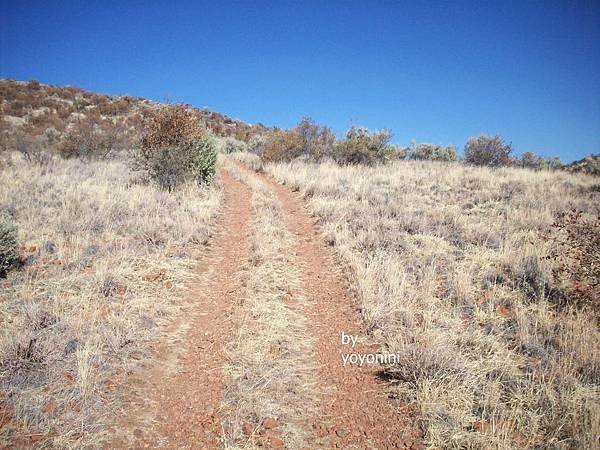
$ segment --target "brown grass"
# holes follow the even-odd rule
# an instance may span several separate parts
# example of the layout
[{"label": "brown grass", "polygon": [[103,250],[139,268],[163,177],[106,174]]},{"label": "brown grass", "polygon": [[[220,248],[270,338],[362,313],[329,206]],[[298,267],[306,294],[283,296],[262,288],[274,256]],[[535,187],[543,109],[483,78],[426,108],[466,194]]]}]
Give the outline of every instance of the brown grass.
[{"label": "brown grass", "polygon": [[293,189],[301,192],[318,220],[327,241],[333,245],[352,282],[359,306],[372,333],[386,351],[400,354],[401,363],[387,368],[393,393],[419,405],[426,430],[426,443],[433,448],[597,448],[600,431],[600,338],[596,313],[569,300],[569,281],[553,276],[561,260],[549,258],[557,244],[553,224],[558,214],[576,207],[590,221],[600,213],[600,196],[597,179],[563,173],[535,172],[518,169],[496,170],[441,163],[400,162],[380,167],[340,167],[330,164],[312,165],[299,162],[266,166],[267,171]]},{"label": "brown grass", "polygon": [[9,410],[14,409],[13,425],[2,428],[0,447],[14,443],[32,433],[47,436],[44,446],[98,446],[114,418],[111,411],[119,411],[121,398],[115,380],[138,369],[148,361],[151,342],[165,338],[163,328],[180,310],[179,298],[185,280],[191,276],[196,245],[208,239],[209,224],[220,209],[221,193],[220,187],[204,188],[190,185],[170,194],[149,185],[137,184],[131,179],[125,164],[118,161],[85,163],[78,160],[54,160],[42,167],[14,159],[0,171],[0,214],[10,216],[19,226],[20,253],[25,260],[23,270],[10,272],[8,278],[0,281],[0,401]]}]

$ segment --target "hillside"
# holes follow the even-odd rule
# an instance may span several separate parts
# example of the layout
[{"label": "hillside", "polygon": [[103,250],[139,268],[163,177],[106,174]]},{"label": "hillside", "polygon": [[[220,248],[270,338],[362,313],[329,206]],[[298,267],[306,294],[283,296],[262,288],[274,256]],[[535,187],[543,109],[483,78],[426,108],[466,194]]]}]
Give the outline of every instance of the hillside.
[{"label": "hillside", "polygon": [[[4,143],[16,134],[20,134],[30,137],[44,136],[51,140],[61,139],[70,131],[88,124],[92,124],[108,133],[114,132],[131,137],[140,134],[145,116],[159,103],[138,97],[106,95],[95,93],[73,86],[61,87],[42,84],[36,81],[27,82],[3,79],[0,83],[0,130]],[[218,136],[229,136],[246,142],[251,135],[263,132],[267,129],[261,125],[250,125],[217,112],[191,107],[198,115],[201,121]]]},{"label": "hillside", "polygon": [[565,169],[572,172],[579,172],[593,175],[600,176],[600,154],[593,154],[583,158],[575,161],[565,166]]}]

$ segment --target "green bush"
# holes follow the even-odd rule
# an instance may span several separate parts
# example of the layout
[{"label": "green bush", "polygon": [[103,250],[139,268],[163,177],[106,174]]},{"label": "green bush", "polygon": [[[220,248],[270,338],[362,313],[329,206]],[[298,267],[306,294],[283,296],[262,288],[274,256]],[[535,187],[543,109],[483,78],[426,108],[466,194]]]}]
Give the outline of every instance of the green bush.
[{"label": "green bush", "polygon": [[451,145],[446,147],[439,145],[424,143],[419,144],[413,143],[408,151],[408,158],[415,160],[423,160],[446,161],[455,161],[459,158],[455,147]]},{"label": "green bush", "polygon": [[334,159],[340,164],[365,164],[370,165],[385,162],[389,155],[393,152],[394,146],[390,144],[391,134],[388,130],[374,132],[370,132],[364,128],[359,128],[352,126],[346,135],[346,138],[337,142],[334,149]]},{"label": "green bush", "polygon": [[211,132],[201,126],[196,112],[192,111],[183,105],[168,105],[160,108],[151,115],[146,124],[146,131],[141,141],[140,146],[134,157],[134,167],[144,171],[164,189],[172,190],[184,182],[193,180],[199,183],[210,183],[216,171],[217,143]]},{"label": "green bush", "polygon": [[4,277],[8,271],[18,266],[19,262],[19,258],[17,252],[17,228],[15,224],[7,220],[2,220],[0,223],[0,277]]}]

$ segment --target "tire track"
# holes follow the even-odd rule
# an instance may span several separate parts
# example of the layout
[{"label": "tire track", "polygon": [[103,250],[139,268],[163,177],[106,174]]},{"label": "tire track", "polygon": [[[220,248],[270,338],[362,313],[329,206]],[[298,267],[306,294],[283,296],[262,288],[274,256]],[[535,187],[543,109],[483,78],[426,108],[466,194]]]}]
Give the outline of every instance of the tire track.
[{"label": "tire track", "polygon": [[240,296],[239,275],[241,264],[247,257],[251,212],[249,191],[241,182],[234,180],[225,170],[219,170],[225,193],[225,203],[220,232],[211,242],[209,253],[199,268],[198,278],[191,286],[190,296],[193,305],[191,325],[183,341],[184,349],[177,363],[178,370],[174,375],[158,380],[153,390],[158,416],[154,429],[137,437],[135,448],[201,449],[219,448],[223,439],[220,412],[223,390],[224,345],[231,334],[231,314],[235,303]]},{"label": "tire track", "polygon": [[[321,395],[321,414],[311,420],[315,437],[314,446],[319,448],[370,449],[423,449],[421,432],[417,425],[415,411],[388,396],[385,382],[380,377],[380,365],[342,365],[342,354],[350,352],[360,354],[377,353],[381,350],[376,346],[364,342],[367,335],[346,284],[342,280],[333,262],[331,252],[324,243],[309,213],[304,207],[301,199],[287,188],[264,176],[258,175],[276,192],[285,213],[287,226],[295,237],[294,249],[302,274],[302,287],[304,295],[309,299],[307,313],[309,331],[316,342],[315,357],[318,364]],[[341,344],[341,332],[360,337],[358,344],[352,349]]]}]

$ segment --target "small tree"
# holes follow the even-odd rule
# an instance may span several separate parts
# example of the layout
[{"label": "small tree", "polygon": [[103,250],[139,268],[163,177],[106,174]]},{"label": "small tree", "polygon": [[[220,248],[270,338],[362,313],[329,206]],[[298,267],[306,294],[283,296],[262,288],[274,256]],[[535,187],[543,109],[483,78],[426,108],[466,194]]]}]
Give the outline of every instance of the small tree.
[{"label": "small tree", "polygon": [[300,133],[294,130],[278,130],[273,131],[267,135],[264,143],[262,157],[265,162],[271,162],[290,161],[304,154],[304,142]]},{"label": "small tree", "polygon": [[335,136],[330,128],[316,124],[312,119],[306,117],[301,119],[295,129],[300,136],[303,146],[303,154],[308,156],[314,160],[319,160],[325,157],[332,155],[335,142]]},{"label": "small tree", "polygon": [[491,136],[482,135],[478,137],[473,137],[469,139],[465,147],[465,161],[470,164],[482,166],[490,166],[494,167],[503,166],[507,166],[512,163],[511,154],[513,149],[511,143],[505,143],[502,138],[498,135],[490,137]]},{"label": "small tree", "polygon": [[211,181],[215,173],[217,153],[217,146],[213,134],[201,126],[197,113],[184,105],[170,105],[161,107],[152,113],[147,121],[144,134],[134,158],[135,167],[143,170],[164,189],[172,190],[182,183],[188,180],[194,180],[199,183],[207,183]]}]

